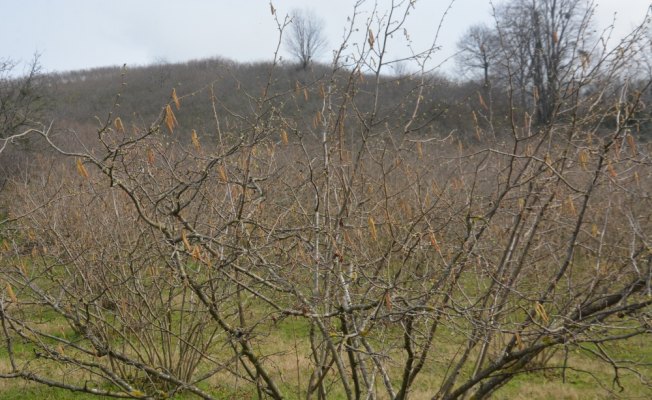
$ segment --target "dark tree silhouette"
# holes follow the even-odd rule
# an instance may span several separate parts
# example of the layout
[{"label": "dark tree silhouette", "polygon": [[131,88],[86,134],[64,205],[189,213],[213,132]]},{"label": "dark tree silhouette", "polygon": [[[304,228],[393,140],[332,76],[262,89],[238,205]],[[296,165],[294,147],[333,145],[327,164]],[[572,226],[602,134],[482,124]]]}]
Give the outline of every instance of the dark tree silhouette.
[{"label": "dark tree silhouette", "polygon": [[297,59],[302,69],[306,69],[310,64],[324,49],[327,43],[326,39],[323,32],[324,28],[324,24],[322,20],[310,11],[300,10],[293,10],[292,15],[290,35],[286,37],[285,45],[289,53]]},{"label": "dark tree silhouette", "polygon": [[574,81],[574,72],[579,66],[571,61],[581,53],[585,54],[595,43],[589,32],[593,7],[579,0],[513,0],[496,9],[496,16],[500,39],[504,50],[503,54],[504,76],[509,75],[521,88],[523,106],[531,102],[525,99],[527,93],[531,99],[537,124],[550,123],[556,110],[564,101],[564,92],[572,92],[567,86]]},{"label": "dark tree silhouette", "polygon": [[14,61],[7,59],[0,59],[0,139],[12,138],[21,131],[34,126],[34,122],[39,118],[44,106],[44,98],[43,77],[41,73],[37,54],[29,64],[25,73],[16,77],[16,69],[17,65]]},{"label": "dark tree silhouette", "polygon": [[458,61],[462,68],[467,69],[482,69],[483,81],[484,86],[488,88],[491,82],[490,71],[498,55],[498,46],[500,45],[496,32],[485,25],[480,24],[471,26],[457,44],[459,52]]}]

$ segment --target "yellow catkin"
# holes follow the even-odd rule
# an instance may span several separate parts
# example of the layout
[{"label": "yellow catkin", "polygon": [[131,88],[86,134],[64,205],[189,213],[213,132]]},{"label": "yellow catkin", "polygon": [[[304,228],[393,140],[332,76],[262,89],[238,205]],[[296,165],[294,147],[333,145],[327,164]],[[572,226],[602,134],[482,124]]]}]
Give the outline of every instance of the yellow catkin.
[{"label": "yellow catkin", "polygon": [[117,117],[114,121],[114,123],[115,127],[118,132],[123,133],[125,132],[124,126],[122,122],[120,117]]},{"label": "yellow catkin", "polygon": [[12,287],[9,283],[6,283],[6,290],[7,294],[11,300],[12,302],[17,303],[18,301],[14,291]]},{"label": "yellow catkin", "polygon": [[537,301],[535,304],[535,311],[536,313],[539,317],[546,325],[549,324],[549,318],[547,313],[545,309],[541,303]]},{"label": "yellow catkin", "polygon": [[175,105],[177,110],[181,109],[180,108],[180,101],[177,95],[176,90],[174,87],[171,94],[172,101],[173,101]]},{"label": "yellow catkin", "polygon": [[618,174],[617,173],[610,160],[608,160],[607,165],[607,169],[609,173],[612,178],[616,178]]},{"label": "yellow catkin", "polygon": [[637,147],[633,135],[629,134],[626,136],[628,144],[629,145],[632,157],[636,157],[637,153]]},{"label": "yellow catkin", "polygon": [[385,302],[385,306],[389,312],[391,312],[393,308],[392,302],[391,295],[389,291],[388,290],[385,294],[384,298]]},{"label": "yellow catkin", "polygon": [[614,149],[613,156],[615,161],[619,161],[620,160],[621,152],[621,143],[620,141],[616,141],[613,143]]},{"label": "yellow catkin", "polygon": [[192,253],[192,248],[188,239],[186,235],[185,231],[182,230],[181,237],[183,243],[186,250],[187,251]]},{"label": "yellow catkin", "polygon": [[195,245],[193,249],[191,254],[193,258],[194,259],[198,261],[201,260],[201,250],[199,246],[197,245]]},{"label": "yellow catkin", "polygon": [[201,148],[201,147],[198,136],[196,130],[193,129],[191,133],[191,140],[193,145],[198,152]]},{"label": "yellow catkin", "polygon": [[178,126],[178,123],[170,105],[168,104],[165,109],[165,112],[164,121],[170,133],[173,133],[174,129],[174,128]]},{"label": "yellow catkin", "polygon": [[280,135],[282,143],[286,145],[289,143],[288,134],[286,130],[285,129],[281,129]]},{"label": "yellow catkin", "polygon": [[370,47],[373,48],[374,46],[375,40],[374,35],[371,29],[369,29],[368,34],[368,42]]},{"label": "yellow catkin", "polygon": [[588,152],[586,149],[582,149],[579,153],[578,157],[580,164],[580,165],[583,170],[587,170],[588,163],[589,157]]},{"label": "yellow catkin", "polygon": [[573,216],[576,216],[577,214],[573,199],[570,195],[567,199],[568,212]]},{"label": "yellow catkin", "polygon": [[421,142],[417,142],[416,146],[417,148],[418,158],[421,159],[423,158],[423,151]]},{"label": "yellow catkin", "polygon": [[351,239],[347,231],[344,231],[343,234],[344,241],[350,246],[352,247],[354,246],[354,242]]},{"label": "yellow catkin", "polygon": [[481,140],[482,135],[482,131],[478,122],[478,119],[476,114],[475,111],[472,111],[472,116],[474,123],[475,130],[476,132],[476,136],[478,140]]},{"label": "yellow catkin", "polygon": [[89,176],[88,172],[83,164],[82,160],[79,158],[77,158],[76,163],[76,167],[79,174],[81,176],[85,178],[88,178]]},{"label": "yellow catkin", "polygon": [[534,153],[534,149],[532,145],[533,144],[528,143],[525,149],[525,154],[527,157],[531,157]]},{"label": "yellow catkin", "polygon": [[488,107],[481,93],[479,92],[478,91],[478,96],[480,105],[486,110],[488,109]]},{"label": "yellow catkin", "polygon": [[26,276],[28,275],[28,270],[27,266],[24,261],[20,261],[18,265],[18,267],[23,275]]},{"label": "yellow catkin", "polygon": [[148,163],[150,166],[154,164],[155,160],[155,155],[154,151],[150,148],[148,149],[147,150],[147,159]]},{"label": "yellow catkin", "polygon": [[224,183],[228,181],[226,170],[224,166],[222,165],[220,165],[218,169],[219,177],[220,177],[220,181]]},{"label": "yellow catkin", "polygon": [[374,220],[373,217],[369,217],[368,220],[369,229],[370,233],[371,236],[374,241],[377,241],[377,234],[376,225]]},{"label": "yellow catkin", "polygon": [[441,194],[441,190],[439,186],[435,180],[433,180],[431,184],[431,188],[433,195],[437,196],[440,192]]}]

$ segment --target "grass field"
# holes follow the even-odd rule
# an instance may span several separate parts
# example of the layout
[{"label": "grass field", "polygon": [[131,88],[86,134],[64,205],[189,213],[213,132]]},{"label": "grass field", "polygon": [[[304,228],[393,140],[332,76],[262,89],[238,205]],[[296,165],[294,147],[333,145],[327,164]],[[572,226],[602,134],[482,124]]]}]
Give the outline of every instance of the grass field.
[{"label": "grass field", "polygon": [[[614,372],[606,363],[598,362],[586,352],[575,349],[568,351],[567,369],[563,369],[565,352],[563,348],[556,348],[545,368],[539,371],[522,373],[491,397],[498,399],[602,399],[616,398],[647,399],[652,397],[652,390],[641,382],[652,379],[652,343],[648,336],[641,336],[605,347],[615,357],[631,360],[643,374],[639,376],[625,369],[620,369],[618,385],[614,380]],[[303,374],[310,368],[309,350],[306,346],[309,328],[305,321],[289,318],[271,327],[263,347],[259,349],[261,353],[270,354],[268,361],[278,372],[284,394],[288,399],[305,399],[305,392],[297,392],[300,381],[302,389],[309,377]],[[109,397],[79,393],[20,380],[0,380],[0,399],[14,400],[31,399],[60,399],[83,400]],[[424,369],[409,397],[416,400],[430,399],[436,391],[443,377],[445,367],[443,360],[448,359],[458,348],[453,337],[449,343],[439,341],[434,345],[438,350]],[[201,384],[202,389],[218,398],[256,398],[256,392],[250,387],[234,381],[233,377],[219,374]],[[16,346],[17,356],[34,351],[30,345]],[[344,399],[344,395],[335,384],[335,390],[329,393],[329,398]],[[8,366],[7,354],[3,349],[0,353],[0,364],[4,370]],[[56,330],[60,329],[60,321],[50,318],[49,324]],[[172,398],[181,400],[195,397],[183,393]],[[400,358],[402,353],[397,352],[395,357]],[[446,354],[440,361],[436,357]]]}]

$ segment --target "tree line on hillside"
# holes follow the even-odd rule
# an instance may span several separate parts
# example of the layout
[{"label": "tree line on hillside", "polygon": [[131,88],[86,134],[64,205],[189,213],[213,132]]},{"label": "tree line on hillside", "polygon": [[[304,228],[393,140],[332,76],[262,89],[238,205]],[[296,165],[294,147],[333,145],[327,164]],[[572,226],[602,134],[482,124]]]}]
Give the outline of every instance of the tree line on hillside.
[{"label": "tree line on hillside", "polygon": [[[601,92],[588,77],[598,77],[607,53],[621,53],[632,72],[630,80],[614,87],[639,88],[642,104],[652,103],[652,90],[644,88],[652,68],[649,45],[650,32],[643,29],[632,33],[622,45],[611,47],[603,38],[608,29],[598,34],[591,19],[593,8],[579,0],[540,1],[512,0],[494,8],[495,20],[493,25],[480,24],[471,26],[458,43],[457,61],[461,74],[452,78],[432,71],[424,81],[412,73],[392,74],[391,70],[385,71],[376,82],[368,69],[361,70],[354,90],[350,91],[360,109],[370,109],[371,93],[378,89],[381,111],[392,121],[407,111],[399,108],[396,101],[412,91],[419,91],[422,96],[418,126],[428,133],[437,132],[443,137],[452,132],[464,142],[475,140],[476,124],[483,127],[494,126],[496,135],[525,113],[538,125],[546,124],[553,116],[562,117],[571,111],[565,106],[577,97],[589,98]],[[148,66],[124,69],[116,67],[40,75],[37,62],[24,80],[27,90],[22,89],[18,80],[3,78],[3,117],[12,115],[13,121],[6,121],[3,136],[9,136],[35,113],[42,119],[92,126],[111,109],[124,120],[136,124],[149,124],[159,117],[162,104],[169,100],[171,88],[184,97],[186,112],[180,126],[210,132],[210,121],[205,117],[212,114],[212,107],[205,97],[215,96],[219,103],[216,112],[228,121],[230,112],[237,109],[244,118],[252,107],[251,102],[265,85],[272,64],[265,62],[245,64],[217,58],[174,64],[162,62]],[[322,106],[318,88],[326,84],[344,86],[349,72],[343,65],[340,76],[329,82],[330,65],[314,63],[315,54],[324,49],[323,22],[308,12],[294,12],[285,44],[299,64],[276,65],[272,87],[277,92],[294,92],[304,100],[291,103],[279,101],[274,105],[285,114],[300,120],[305,115],[312,115]],[[646,139],[650,130],[650,109],[641,107],[633,118],[632,124]],[[619,101],[617,89],[595,101],[608,102]],[[298,124],[306,133],[311,130],[311,120]],[[43,113],[44,97],[50,98],[49,113]],[[605,120],[605,128],[613,124],[614,120]],[[4,63],[3,70],[10,71],[10,64]],[[204,89],[211,84],[210,96]]]}]

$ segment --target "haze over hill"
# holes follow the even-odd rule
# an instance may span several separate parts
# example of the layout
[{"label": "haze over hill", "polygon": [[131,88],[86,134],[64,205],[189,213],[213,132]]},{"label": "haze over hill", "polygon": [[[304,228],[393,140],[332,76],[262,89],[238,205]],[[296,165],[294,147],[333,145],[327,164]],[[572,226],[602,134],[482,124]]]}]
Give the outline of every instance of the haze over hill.
[{"label": "haze over hill", "polygon": [[[35,52],[42,54],[41,63],[46,71],[58,72],[106,66],[120,66],[125,63],[131,67],[146,65],[160,61],[177,62],[215,57],[222,57],[242,62],[253,62],[270,60],[278,42],[277,26],[270,12],[269,3],[264,1],[196,1],[190,2],[143,0],[138,1],[120,0],[103,3],[80,0],[51,1],[47,0],[9,1],[3,5],[3,23],[0,27],[0,45],[2,56],[27,64]],[[433,58],[433,66],[451,57],[456,51],[455,45],[470,25],[482,22],[493,25],[491,2],[484,0],[455,0],[443,20],[436,45],[441,47]],[[594,18],[595,28],[600,32],[611,24],[616,16],[613,39],[619,39],[641,21],[649,4],[649,0],[599,0]],[[417,1],[405,27],[410,36],[415,51],[430,47],[449,1]],[[347,0],[311,1],[308,7],[324,20],[328,46],[319,58],[319,62],[329,62],[342,37],[348,18],[352,15],[354,2]],[[300,0],[272,1],[280,20],[296,8],[306,8],[308,3]],[[388,54],[393,57],[411,55],[402,35],[398,35]],[[362,21],[370,18],[375,2],[364,2],[357,18]],[[444,72],[456,73],[455,62],[446,62]],[[378,1],[378,10],[388,10],[389,0]],[[365,32],[359,32],[354,41],[364,41]],[[288,60],[290,55],[282,49],[281,55]],[[29,16],[29,23],[25,23],[24,16]]]}]

